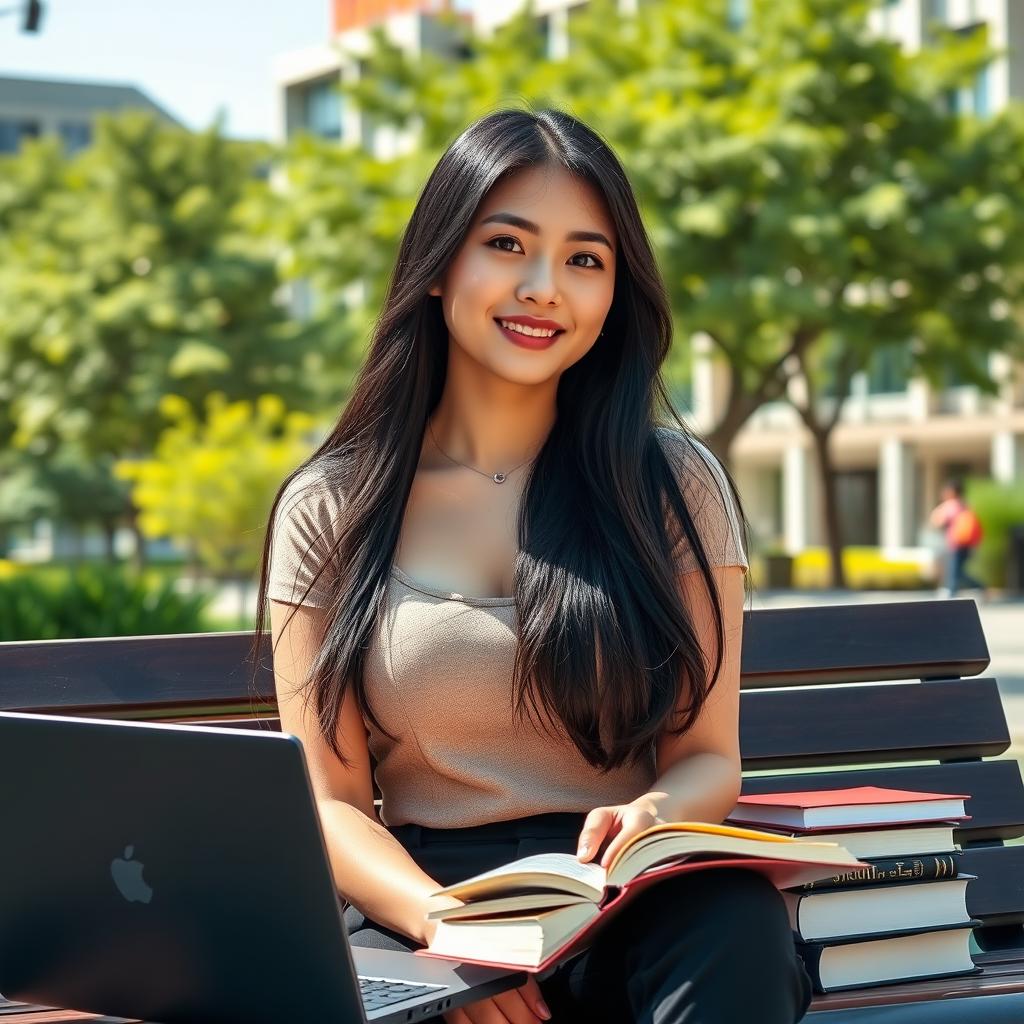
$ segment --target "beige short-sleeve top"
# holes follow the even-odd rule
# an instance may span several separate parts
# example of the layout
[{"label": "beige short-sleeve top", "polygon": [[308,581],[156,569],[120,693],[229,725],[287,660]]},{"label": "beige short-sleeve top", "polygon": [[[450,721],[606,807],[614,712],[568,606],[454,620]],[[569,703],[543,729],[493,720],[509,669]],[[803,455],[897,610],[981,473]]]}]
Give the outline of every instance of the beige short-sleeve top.
[{"label": "beige short-sleeve top", "polygon": [[[382,799],[381,820],[390,827],[411,822],[435,828],[462,827],[547,812],[586,812],[597,806],[628,802],[650,789],[656,776],[653,752],[645,762],[602,773],[585,762],[558,722],[549,724],[547,735],[526,716],[515,716],[512,671],[516,645],[516,611],[513,597],[473,598],[438,590],[413,579],[396,566],[391,571],[385,609],[368,649],[365,683],[370,703],[394,742],[366,720],[367,738]],[[308,470],[294,478],[279,503],[272,542],[268,594],[271,600],[322,607],[329,603],[331,580],[327,571],[310,587],[315,567],[323,561],[344,508],[340,497]],[[658,428],[669,462],[680,472],[688,505],[711,565],[747,565],[738,515],[719,464],[702,444],[689,448],[678,431]],[[679,572],[694,571],[698,565],[683,537],[672,555]]]}]

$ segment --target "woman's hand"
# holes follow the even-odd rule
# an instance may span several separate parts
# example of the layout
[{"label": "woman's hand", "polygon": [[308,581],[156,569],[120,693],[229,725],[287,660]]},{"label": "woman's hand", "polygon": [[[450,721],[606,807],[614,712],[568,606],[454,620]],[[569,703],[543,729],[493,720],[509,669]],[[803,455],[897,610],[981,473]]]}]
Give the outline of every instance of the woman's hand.
[{"label": "woman's hand", "polygon": [[551,1014],[543,1000],[536,978],[531,975],[523,985],[492,997],[488,997],[443,1014],[446,1024],[533,1024],[550,1019]]},{"label": "woman's hand", "polygon": [[664,819],[658,816],[656,807],[649,801],[639,801],[621,805],[604,806],[593,809],[587,816],[579,840],[577,857],[582,862],[591,861],[605,843],[600,860],[601,866],[607,869],[619,852],[632,837],[655,825],[664,823]]}]

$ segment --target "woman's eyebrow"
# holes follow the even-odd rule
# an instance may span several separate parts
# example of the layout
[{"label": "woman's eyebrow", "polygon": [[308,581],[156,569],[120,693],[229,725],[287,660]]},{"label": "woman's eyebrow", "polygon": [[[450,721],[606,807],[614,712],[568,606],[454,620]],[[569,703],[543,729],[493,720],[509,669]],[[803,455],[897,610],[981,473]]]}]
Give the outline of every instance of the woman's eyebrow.
[{"label": "woman's eyebrow", "polygon": [[[535,235],[540,235],[540,228],[536,223],[512,213],[508,212],[500,212],[489,215],[480,222],[480,226],[493,222],[505,223],[527,231]],[[570,231],[566,236],[566,241],[585,241],[601,243],[614,252],[614,247],[605,235],[600,231]]]}]

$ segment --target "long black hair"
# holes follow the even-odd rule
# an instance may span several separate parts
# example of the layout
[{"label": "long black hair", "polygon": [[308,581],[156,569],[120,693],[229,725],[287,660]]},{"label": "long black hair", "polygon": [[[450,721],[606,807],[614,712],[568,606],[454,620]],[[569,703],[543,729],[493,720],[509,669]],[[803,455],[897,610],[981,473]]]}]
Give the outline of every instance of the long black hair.
[{"label": "long black hair", "polygon": [[[723,656],[723,614],[711,567],[674,467],[654,428],[667,425],[690,441],[659,372],[671,346],[672,320],[668,298],[628,178],[611,148],[589,127],[562,110],[501,109],[472,122],[449,146],[429,176],[404,232],[368,352],[340,418],[316,451],[284,481],[272,505],[262,558],[253,662],[264,630],[273,526],[283,492],[301,471],[314,468],[316,481],[344,496],[345,511],[317,573],[332,581],[327,629],[305,684],[320,730],[343,764],[349,763],[337,740],[337,718],[350,685],[362,714],[386,734],[367,699],[363,678],[367,650],[384,603],[394,556],[427,422],[444,389],[449,339],[439,297],[428,294],[457,254],[482,199],[498,181],[522,168],[557,165],[595,186],[606,202],[619,239],[614,294],[601,337],[558,380],[556,422],[528,472],[517,522],[518,544],[513,586],[519,633],[513,676],[516,712],[560,722],[586,762],[605,771],[649,757],[663,727],[679,735],[692,725],[720,672]],[[707,665],[670,556],[680,543],[689,543],[714,609],[717,654]],[[732,502],[741,509],[732,480],[724,474]],[[672,714],[685,691],[685,711],[678,720]]]}]

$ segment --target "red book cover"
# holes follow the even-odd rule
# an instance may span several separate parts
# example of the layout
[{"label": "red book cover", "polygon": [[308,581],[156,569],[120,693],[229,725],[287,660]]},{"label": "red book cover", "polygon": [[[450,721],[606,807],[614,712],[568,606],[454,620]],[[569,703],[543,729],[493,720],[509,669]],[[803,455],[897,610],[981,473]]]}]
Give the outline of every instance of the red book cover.
[{"label": "red book cover", "polygon": [[[736,867],[755,871],[765,876],[779,888],[789,887],[825,876],[815,872],[824,870],[826,874],[834,870],[834,865],[816,865],[810,862],[792,862],[763,858],[740,857],[723,860],[692,860],[677,862],[647,871],[621,886],[609,888],[599,906],[599,914],[564,944],[536,966],[463,958],[458,958],[456,962],[471,963],[485,966],[506,967],[531,973],[540,973],[589,946],[595,933],[602,928],[626,906],[635,895],[664,877],[696,870]],[[448,960],[455,958],[430,952],[424,947],[414,951],[416,955]]]},{"label": "red book cover", "polygon": [[[817,832],[829,832],[853,828],[857,829],[894,827],[943,821],[958,824],[970,819],[970,815],[939,806],[943,802],[969,799],[971,794],[952,794],[901,790],[871,786],[800,792],[786,792],[741,796],[733,810],[726,818],[726,822],[758,828],[810,834]],[[817,809],[845,808],[878,808],[874,815],[857,820],[858,812],[854,811],[850,821],[813,821],[810,817]],[[911,806],[915,804],[935,807],[935,816],[921,815],[895,818],[883,811],[883,807]],[[753,812],[759,807],[778,808],[778,812],[766,811],[762,817]],[[803,817],[802,821],[794,820],[797,813]]]},{"label": "red book cover", "polygon": [[933,801],[951,799],[968,799],[970,794],[950,794],[910,791],[870,786],[843,789],[752,795],[742,795],[738,803],[761,805],[794,807],[803,809],[817,807]]}]

